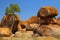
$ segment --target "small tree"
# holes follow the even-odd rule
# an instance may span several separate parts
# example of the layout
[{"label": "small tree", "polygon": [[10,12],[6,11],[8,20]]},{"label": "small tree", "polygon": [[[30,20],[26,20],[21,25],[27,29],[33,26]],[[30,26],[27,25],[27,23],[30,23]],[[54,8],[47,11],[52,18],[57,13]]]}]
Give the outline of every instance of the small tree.
[{"label": "small tree", "polygon": [[7,6],[6,10],[6,14],[5,12],[6,16],[7,14],[11,15],[11,13],[14,14],[16,12],[20,12],[20,8],[19,8],[18,4],[11,4],[9,9]]},{"label": "small tree", "polygon": [[[12,21],[12,26],[14,24],[15,12],[20,12],[20,8],[19,8],[18,4],[11,4],[9,8],[7,6],[5,15],[8,16],[12,16],[14,18],[10,21]],[[8,21],[8,20],[7,19],[7,21]],[[8,24],[8,23],[7,22],[7,24]]]}]

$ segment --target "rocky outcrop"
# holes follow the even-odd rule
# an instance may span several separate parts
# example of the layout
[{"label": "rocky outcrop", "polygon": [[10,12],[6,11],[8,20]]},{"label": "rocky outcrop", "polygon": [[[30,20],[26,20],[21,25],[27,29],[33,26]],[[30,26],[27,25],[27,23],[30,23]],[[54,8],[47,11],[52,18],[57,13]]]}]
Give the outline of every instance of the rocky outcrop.
[{"label": "rocky outcrop", "polygon": [[[60,36],[60,26],[59,26],[60,24],[59,21],[60,21],[60,18],[57,18],[56,20],[55,16],[57,16],[58,15],[58,11],[54,7],[46,6],[43,7],[38,12],[37,16],[32,16],[32,17],[25,21],[21,21],[19,20],[19,16],[15,14],[15,16],[14,17],[10,15],[4,15],[3,19],[2,19],[2,21],[1,21],[1,26],[5,27],[8,26],[8,27],[11,27],[11,31],[10,31],[10,29],[7,28],[0,28],[0,35],[3,35],[3,36],[9,36],[9,35],[13,37],[34,37],[35,36],[36,37],[36,36],[57,36],[58,35]],[[13,34],[10,35],[10,32],[12,32]],[[15,19],[13,20],[13,18]],[[13,24],[13,25],[12,24]],[[11,26],[12,26],[12,27]]]},{"label": "rocky outcrop", "polygon": [[2,17],[1,26],[3,27],[7,27],[5,26],[12,28],[12,30],[11,28],[12,32],[18,31],[18,24],[20,20],[19,16],[16,14],[15,13],[13,18],[13,15],[4,15],[3,19]]},{"label": "rocky outcrop", "polygon": [[56,24],[57,22],[56,18],[54,17],[58,15],[58,12],[56,8],[49,6],[45,6],[43,7],[39,10],[37,15],[40,19],[41,20],[41,24],[44,25],[44,24],[47,25],[52,24]]},{"label": "rocky outcrop", "polygon": [[36,29],[38,30],[34,30],[35,32],[36,33],[37,33],[41,36],[60,36],[60,26],[56,25],[43,25],[38,28]]}]

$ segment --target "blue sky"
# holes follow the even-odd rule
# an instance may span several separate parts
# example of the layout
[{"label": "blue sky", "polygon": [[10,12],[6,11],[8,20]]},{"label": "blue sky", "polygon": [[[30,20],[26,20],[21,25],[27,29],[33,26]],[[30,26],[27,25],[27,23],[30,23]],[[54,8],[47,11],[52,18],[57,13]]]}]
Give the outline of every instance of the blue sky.
[{"label": "blue sky", "polygon": [[13,3],[14,4],[18,4],[20,8],[21,12],[19,13],[17,13],[20,17],[21,20],[26,20],[30,18],[32,16],[38,15],[37,14],[38,10],[43,6],[51,6],[55,7],[58,11],[59,15],[56,17],[59,17],[60,15],[60,0],[0,0],[0,20],[1,20],[5,13],[5,11],[6,7],[10,7],[8,6]]}]

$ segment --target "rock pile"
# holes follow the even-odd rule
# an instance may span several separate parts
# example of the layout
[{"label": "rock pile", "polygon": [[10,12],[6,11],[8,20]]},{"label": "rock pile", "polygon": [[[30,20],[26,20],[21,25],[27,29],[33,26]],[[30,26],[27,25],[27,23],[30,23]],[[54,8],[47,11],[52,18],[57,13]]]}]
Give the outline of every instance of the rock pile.
[{"label": "rock pile", "polygon": [[[3,35],[7,35],[8,36],[8,34],[10,35],[10,33],[9,32],[12,32],[13,34],[11,36],[14,36],[14,37],[20,37],[23,36],[24,37],[25,36],[25,37],[31,37],[31,36],[50,36],[51,35],[52,36],[53,35],[54,36],[56,34],[56,35],[60,35],[60,26],[59,26],[60,25],[60,18],[57,19],[54,17],[58,15],[58,11],[56,10],[56,8],[53,7],[50,7],[50,6],[45,6],[43,7],[38,11],[37,16],[32,16],[32,17],[25,21],[20,21],[19,18],[17,15],[15,15],[16,16],[14,20],[14,23],[12,27],[12,29],[11,29],[12,31],[8,31],[8,29],[5,30],[5,29],[2,30],[1,28],[0,35],[2,31],[4,30],[8,32],[5,32],[6,34]],[[8,17],[6,15],[3,18],[1,22],[1,24],[2,26],[5,26],[7,22],[8,23],[8,25],[11,25],[12,23],[11,24],[12,16]],[[6,22],[6,20],[9,20]],[[2,33],[3,34],[4,32]],[[55,30],[55,31],[54,31]],[[7,33],[8,33],[8,34]]]},{"label": "rock pile", "polygon": [[[40,35],[45,36],[54,34],[52,32],[53,30],[49,27],[46,26],[51,25],[56,25],[57,23],[57,21],[55,17],[56,16],[58,15],[58,10],[57,12],[56,8],[48,6],[45,6],[43,7],[39,10],[37,15],[40,19],[41,20],[40,24],[40,28],[39,26],[37,30],[33,30],[36,32]],[[53,28],[53,27],[52,26],[52,28]]]}]

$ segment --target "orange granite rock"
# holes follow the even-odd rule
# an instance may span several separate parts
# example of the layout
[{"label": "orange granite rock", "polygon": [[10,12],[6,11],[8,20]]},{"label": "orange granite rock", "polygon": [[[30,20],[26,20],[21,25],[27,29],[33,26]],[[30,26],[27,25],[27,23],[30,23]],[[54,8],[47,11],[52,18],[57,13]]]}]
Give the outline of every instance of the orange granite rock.
[{"label": "orange granite rock", "polygon": [[11,30],[9,28],[1,27],[0,28],[0,37],[3,36],[10,36],[11,34]]},{"label": "orange granite rock", "polygon": [[41,8],[40,9],[38,12],[37,16],[40,17],[48,17],[57,16],[58,14],[58,12],[56,8],[49,6],[45,6]]}]

